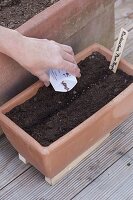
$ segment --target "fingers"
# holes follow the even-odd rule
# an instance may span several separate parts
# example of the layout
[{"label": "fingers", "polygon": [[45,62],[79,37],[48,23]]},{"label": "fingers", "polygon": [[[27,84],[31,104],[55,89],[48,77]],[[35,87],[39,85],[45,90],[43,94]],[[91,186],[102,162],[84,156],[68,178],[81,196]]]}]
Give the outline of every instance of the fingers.
[{"label": "fingers", "polygon": [[57,59],[56,65],[53,65],[53,68],[58,69],[66,70],[67,72],[77,77],[80,77],[81,76],[79,67],[78,66],[74,57],[74,56],[71,55],[65,52],[63,52],[62,55],[61,54],[58,58],[60,59]]},{"label": "fingers", "polygon": [[72,47],[68,46],[69,45],[59,44],[60,47],[66,52],[74,56],[74,53]]},{"label": "fingers", "polygon": [[80,71],[80,70],[77,65],[77,64],[72,63],[68,61],[64,60],[61,66],[61,69],[64,69],[69,73],[77,77],[80,77],[81,76]]},{"label": "fingers", "polygon": [[66,52],[72,55],[74,55],[74,53],[72,47],[70,46],[58,43],[52,40],[50,42],[53,44],[58,46]]},{"label": "fingers", "polygon": [[73,55],[72,55],[68,53],[64,52],[62,56],[63,58],[63,64],[62,65],[63,69],[64,69],[71,74],[77,77],[80,77],[81,76],[80,71],[80,70]]},{"label": "fingers", "polygon": [[77,64],[75,59],[74,56],[71,55],[71,54],[64,52],[63,51],[63,56],[62,54],[63,59],[72,63]]},{"label": "fingers", "polygon": [[50,85],[49,78],[48,74],[45,72],[39,75],[37,75],[39,79],[43,82],[44,82],[45,86],[48,87]]}]

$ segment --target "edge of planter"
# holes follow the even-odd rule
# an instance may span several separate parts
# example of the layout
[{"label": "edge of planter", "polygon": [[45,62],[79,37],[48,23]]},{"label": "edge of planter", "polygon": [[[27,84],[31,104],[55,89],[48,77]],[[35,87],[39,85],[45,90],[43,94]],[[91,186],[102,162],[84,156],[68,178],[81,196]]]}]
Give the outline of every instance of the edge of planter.
[{"label": "edge of planter", "polygon": [[[94,114],[65,135],[47,147],[42,146],[23,130],[17,125],[7,117],[4,114],[18,105],[23,103],[25,100],[29,99],[36,94],[39,88],[43,86],[42,82],[38,81],[38,82],[34,84],[0,107],[0,123],[8,139],[21,155],[25,157],[28,161],[48,177],[52,178],[58,174],[62,170],[75,159],[85,151],[92,146],[106,134],[112,130],[122,122],[133,110],[133,104],[132,100],[133,96],[133,83],[111,101]],[[111,51],[102,46],[98,44],[95,44],[79,53],[76,57],[77,62],[83,59],[94,51],[98,51],[104,55],[105,55],[108,60],[110,60],[112,55]],[[133,75],[133,66],[124,60],[122,58],[119,67],[124,71],[129,74]],[[89,132],[97,132],[97,138],[93,138],[93,136],[89,135],[87,129],[92,130]],[[110,127],[107,120],[108,117],[111,121],[113,117],[113,122]],[[90,141],[88,143],[84,142],[84,139],[89,137]],[[96,128],[101,126],[101,124],[104,124],[101,131]],[[56,160],[57,156],[61,159],[61,164]],[[81,138],[81,131],[84,132],[84,138]],[[91,127],[97,124],[93,131]],[[78,141],[82,142],[86,144],[84,145],[80,144]],[[78,145],[71,148],[78,142]],[[17,136],[17,141],[13,138]],[[71,150],[73,150],[73,154],[71,156]],[[128,96],[128,104],[126,100]],[[63,159],[62,155],[66,155]],[[23,144],[20,143],[23,141]],[[109,111],[114,110],[111,112]],[[122,106],[123,110],[121,108]],[[33,158],[36,157],[36,159]]]}]

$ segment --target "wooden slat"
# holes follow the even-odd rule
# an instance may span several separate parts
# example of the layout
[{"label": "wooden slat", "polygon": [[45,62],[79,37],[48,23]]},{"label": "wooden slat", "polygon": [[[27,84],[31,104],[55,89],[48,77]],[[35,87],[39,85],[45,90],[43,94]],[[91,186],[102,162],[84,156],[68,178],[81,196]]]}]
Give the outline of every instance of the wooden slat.
[{"label": "wooden slat", "polygon": [[13,180],[22,173],[29,167],[29,165],[25,165],[18,159],[18,155],[16,151],[15,150],[4,136],[3,134],[0,139],[0,190]]},{"label": "wooden slat", "polygon": [[103,200],[107,200],[114,199],[112,200],[118,199],[122,199],[123,197],[123,193],[126,198],[124,199],[131,199],[131,193],[133,196],[133,189],[131,189],[131,184],[133,184],[133,148],[120,159],[108,169],[92,183],[87,186],[81,193],[74,198],[74,200],[83,200],[81,199],[87,200],[89,199],[94,200],[99,199],[99,197]]},{"label": "wooden slat", "polygon": [[109,200],[119,199],[122,200],[132,200],[133,198],[133,174],[131,174],[131,176],[127,178],[121,187],[116,191],[115,190],[115,194],[110,196],[108,199]]},{"label": "wooden slat", "polygon": [[133,29],[133,1],[131,0],[117,0],[115,4],[115,28],[116,26],[115,31],[115,39],[117,39],[119,33],[121,28],[123,27],[124,28],[129,31],[129,30]]},{"label": "wooden slat", "polygon": [[33,168],[28,169],[25,173],[21,175],[10,184],[5,187],[1,192],[0,200],[18,199],[31,200],[41,199],[41,200],[45,199],[49,200],[54,199],[63,200],[61,199],[69,200],[76,195],[91,183],[105,171],[114,163],[127,153],[133,146],[133,114],[124,124],[120,125],[117,129],[113,131],[109,138],[98,148],[86,158],[72,171],[62,180],[56,185],[52,187],[45,183],[44,178],[38,171]]},{"label": "wooden slat", "polygon": [[132,200],[133,198],[133,174],[128,178],[127,178],[123,184],[115,193],[115,194],[110,196],[108,200],[120,199],[119,198],[122,200]]},{"label": "wooden slat", "polygon": [[123,53],[124,58],[129,62],[133,64],[133,28],[129,33],[129,34],[125,48],[124,52]]}]

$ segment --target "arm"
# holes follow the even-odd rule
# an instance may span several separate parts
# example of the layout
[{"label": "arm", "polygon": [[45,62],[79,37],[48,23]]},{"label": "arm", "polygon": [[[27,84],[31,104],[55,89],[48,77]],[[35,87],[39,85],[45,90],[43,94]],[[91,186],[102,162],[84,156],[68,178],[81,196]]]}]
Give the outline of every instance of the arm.
[{"label": "arm", "polygon": [[47,73],[50,67],[51,68],[60,69],[64,69],[68,72],[78,77],[80,76],[80,70],[77,65],[75,60],[73,51],[71,47],[66,45],[64,45],[45,39],[39,39],[26,37],[20,34],[19,32],[0,26],[0,52],[5,54],[9,56],[15,60],[26,69],[35,75],[47,85],[48,85],[49,81],[49,78]]}]

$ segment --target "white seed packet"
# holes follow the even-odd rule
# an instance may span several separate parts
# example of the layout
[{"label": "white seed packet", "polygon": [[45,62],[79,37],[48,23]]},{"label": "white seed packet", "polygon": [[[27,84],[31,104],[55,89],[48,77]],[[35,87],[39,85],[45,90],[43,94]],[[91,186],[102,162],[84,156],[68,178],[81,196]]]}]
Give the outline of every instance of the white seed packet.
[{"label": "white seed packet", "polygon": [[77,83],[77,81],[76,77],[68,73],[64,70],[51,69],[50,71],[49,69],[49,72],[50,82],[53,87],[55,91],[62,92],[67,92],[71,90]]}]

